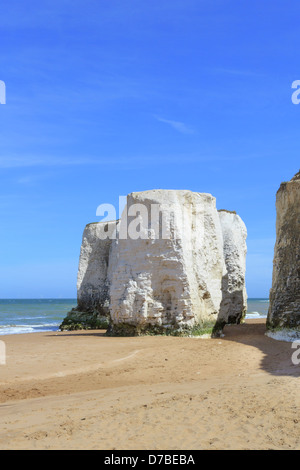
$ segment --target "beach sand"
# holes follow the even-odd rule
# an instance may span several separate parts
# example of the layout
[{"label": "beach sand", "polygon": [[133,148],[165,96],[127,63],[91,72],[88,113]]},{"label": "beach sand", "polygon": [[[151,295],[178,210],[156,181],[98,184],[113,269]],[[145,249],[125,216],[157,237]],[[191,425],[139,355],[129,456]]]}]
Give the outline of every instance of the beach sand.
[{"label": "beach sand", "polygon": [[265,336],[265,324],[263,320],[247,320],[244,325],[224,327],[225,336],[217,339],[163,337],[109,338],[101,331],[54,332],[1,336],[6,345],[7,363],[0,366],[0,449],[80,449],[131,450],[258,449],[300,449],[300,365],[293,365],[291,343],[276,341]]}]

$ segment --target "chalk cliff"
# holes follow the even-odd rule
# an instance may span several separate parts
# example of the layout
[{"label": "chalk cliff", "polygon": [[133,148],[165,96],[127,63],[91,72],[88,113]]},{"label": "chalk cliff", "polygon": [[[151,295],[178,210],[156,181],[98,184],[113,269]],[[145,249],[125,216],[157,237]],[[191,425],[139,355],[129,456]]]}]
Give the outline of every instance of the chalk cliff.
[{"label": "chalk cliff", "polygon": [[[154,190],[128,194],[127,204],[119,221],[106,224],[107,239],[103,239],[104,224],[91,224],[86,227],[83,237],[78,274],[78,305],[75,311],[93,313],[95,319],[109,314],[110,322],[107,334],[120,335],[154,333],[186,334],[205,330],[219,334],[226,323],[238,323],[243,319],[246,309],[245,269],[246,247],[246,228],[239,216],[227,211],[217,211],[215,198],[209,194],[170,190]],[[65,328],[71,324],[71,312],[66,323]],[[72,323],[79,321],[73,313]]]},{"label": "chalk cliff", "polygon": [[220,210],[219,213],[223,237],[223,250],[226,269],[226,273],[223,277],[222,282],[222,299],[219,316],[219,321],[223,321],[224,325],[228,323],[238,323],[243,319],[246,314],[247,308],[247,297],[245,280],[247,245],[246,247],[247,230],[245,225],[241,218],[234,212],[224,210]]},{"label": "chalk cliff", "polygon": [[61,325],[61,329],[70,329],[87,326],[94,327],[107,326],[109,317],[109,303],[110,299],[109,288],[109,284],[107,276],[109,261],[109,254],[112,241],[112,236],[116,228],[116,221],[111,222],[97,223],[90,223],[85,227],[82,238],[77,279],[77,307],[70,312]]},{"label": "chalk cliff", "polygon": [[272,336],[281,339],[286,335],[286,337],[300,337],[300,171],[288,182],[282,183],[276,195],[276,210],[277,214],[276,223],[276,241],[274,253],[272,286],[270,293],[270,303],[267,322],[267,328]]},{"label": "chalk cliff", "polygon": [[[222,232],[214,198],[208,194],[193,193],[189,191],[167,191],[158,190],[130,194],[127,199],[127,205],[120,221],[120,230],[125,229],[128,233],[134,222],[137,227],[137,218],[127,217],[127,213],[136,216],[134,210],[143,207],[139,219],[141,236],[137,239],[133,238],[134,233],[129,233],[127,239],[118,239],[118,258],[112,274],[110,296],[111,331],[115,334],[121,334],[125,331],[176,330],[190,328],[199,323],[216,324],[222,298],[221,281],[225,271]],[[149,217],[153,208],[164,217],[160,230],[166,229],[166,233],[155,233],[155,229],[159,229],[158,219]]]}]

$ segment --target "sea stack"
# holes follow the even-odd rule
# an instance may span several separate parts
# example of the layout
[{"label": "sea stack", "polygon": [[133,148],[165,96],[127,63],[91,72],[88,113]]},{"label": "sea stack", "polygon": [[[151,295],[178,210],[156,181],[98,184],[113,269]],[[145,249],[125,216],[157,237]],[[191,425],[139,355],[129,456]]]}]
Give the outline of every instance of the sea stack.
[{"label": "sea stack", "polygon": [[[179,190],[150,190],[127,195],[127,203],[120,220],[107,223],[89,224],[85,229],[82,242],[78,275],[78,305],[63,322],[62,328],[83,327],[92,327],[98,319],[100,324],[105,317],[109,318],[108,335],[172,334],[189,334],[206,331],[218,336],[226,323],[241,323],[246,313],[247,299],[245,284],[246,239],[247,233],[245,224],[235,212],[217,210],[215,198],[210,194]],[[93,325],[89,325],[85,312],[91,318]]]},{"label": "sea stack", "polygon": [[[226,272],[223,254],[223,243],[221,226],[214,198],[209,194],[194,193],[190,191],[154,190],[130,194],[127,199],[127,205],[120,222],[120,230],[125,229],[125,238],[118,238],[117,261],[112,272],[110,313],[111,317],[110,331],[115,334],[174,331],[187,330],[199,324],[213,326],[217,323],[222,298],[221,281]],[[139,225],[139,233],[130,233],[130,229]],[[138,220],[136,211],[140,211]]]},{"label": "sea stack", "polygon": [[232,324],[240,323],[246,314],[247,310],[247,296],[245,280],[247,247],[246,242],[247,234],[247,230],[245,225],[241,218],[234,211],[218,210],[219,214],[223,237],[223,252],[226,269],[226,273],[222,280],[222,301],[220,307],[220,313],[219,317],[223,319],[224,324]]},{"label": "sea stack", "polygon": [[108,275],[109,256],[113,235],[116,228],[116,221],[104,223],[91,223],[86,226],[83,233],[81,246],[77,279],[77,306],[70,312],[61,325],[61,329],[75,329],[88,327],[93,328],[107,327],[109,322],[109,305],[110,299]]},{"label": "sea stack", "polygon": [[272,287],[270,291],[270,303],[267,322],[268,335],[278,339],[287,339],[300,338],[300,170],[289,182],[285,182],[281,184],[276,196],[276,209],[277,213],[276,226],[276,241],[274,253]]}]

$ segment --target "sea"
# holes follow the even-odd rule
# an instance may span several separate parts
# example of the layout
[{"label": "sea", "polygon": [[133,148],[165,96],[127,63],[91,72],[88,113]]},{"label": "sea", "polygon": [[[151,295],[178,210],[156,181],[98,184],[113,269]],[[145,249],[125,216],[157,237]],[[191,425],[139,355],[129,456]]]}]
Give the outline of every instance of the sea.
[{"label": "sea", "polygon": [[61,323],[63,319],[71,309],[75,307],[77,303],[76,299],[0,299],[0,335],[20,334],[25,333],[31,333],[49,331],[58,331]]},{"label": "sea", "polygon": [[[4,335],[53,331],[59,331],[59,326],[66,315],[71,309],[75,307],[77,303],[76,299],[0,299],[0,335]],[[253,319],[266,318],[270,300],[262,298],[249,298],[246,318]]]}]

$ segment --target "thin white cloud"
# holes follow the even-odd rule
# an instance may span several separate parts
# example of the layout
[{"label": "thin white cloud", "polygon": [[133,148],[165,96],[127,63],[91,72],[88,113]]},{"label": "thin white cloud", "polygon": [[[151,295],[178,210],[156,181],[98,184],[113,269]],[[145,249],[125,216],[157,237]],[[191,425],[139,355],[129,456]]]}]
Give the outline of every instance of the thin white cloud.
[{"label": "thin white cloud", "polygon": [[[43,157],[33,156],[26,156],[18,157],[14,156],[6,157],[0,156],[0,170],[10,169],[42,167],[60,167],[83,166],[102,166],[109,167],[118,165],[120,168],[127,167],[131,165],[137,166],[145,166],[157,164],[159,165],[172,163],[173,164],[177,163],[181,164],[183,158],[187,161],[196,163],[199,162],[220,162],[225,161],[240,162],[241,160],[258,159],[262,157],[262,154],[227,155],[221,154],[205,154],[197,153],[183,154],[179,153],[177,154],[167,154],[139,155],[105,156],[93,157],[95,156],[77,157],[55,157],[47,156]],[[273,156],[264,154],[264,158]]]},{"label": "thin white cloud", "polygon": [[171,120],[165,119],[158,116],[154,116],[157,120],[164,123],[169,125],[175,129],[177,131],[184,134],[193,134],[194,132],[193,130],[188,127],[182,122]]},{"label": "thin white cloud", "polygon": [[250,70],[238,69],[224,68],[220,67],[218,68],[210,69],[210,71],[212,71],[219,74],[219,73],[224,74],[240,76],[246,76],[261,77],[265,75],[263,73],[255,72]]},{"label": "thin white cloud", "polygon": [[66,158],[56,158],[48,157],[42,158],[30,156],[20,157],[9,156],[11,157],[0,157],[0,169],[7,169],[27,167],[45,166],[49,167],[56,166],[71,166],[100,163],[99,161],[88,158],[74,158],[70,159]]}]

